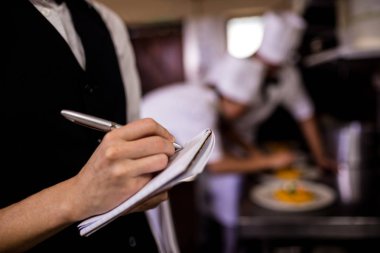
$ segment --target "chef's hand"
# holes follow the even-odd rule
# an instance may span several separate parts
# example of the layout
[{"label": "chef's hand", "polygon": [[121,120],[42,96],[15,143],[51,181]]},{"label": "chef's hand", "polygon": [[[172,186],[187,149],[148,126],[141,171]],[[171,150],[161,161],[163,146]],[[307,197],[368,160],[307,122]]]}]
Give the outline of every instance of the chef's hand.
[{"label": "chef's hand", "polygon": [[249,158],[252,162],[251,163],[255,170],[279,169],[287,166],[293,163],[296,159],[296,154],[288,150],[284,150],[268,153],[263,152],[255,150],[255,152],[251,152]]},{"label": "chef's hand", "polygon": [[280,151],[269,154],[268,155],[270,168],[277,169],[282,168],[288,166],[293,163],[296,159],[296,154],[290,151]]},{"label": "chef's hand", "polygon": [[316,160],[316,164],[322,169],[327,172],[331,172],[336,173],[338,170],[338,166],[337,162],[328,158],[323,156],[324,157],[319,157],[314,160]]}]

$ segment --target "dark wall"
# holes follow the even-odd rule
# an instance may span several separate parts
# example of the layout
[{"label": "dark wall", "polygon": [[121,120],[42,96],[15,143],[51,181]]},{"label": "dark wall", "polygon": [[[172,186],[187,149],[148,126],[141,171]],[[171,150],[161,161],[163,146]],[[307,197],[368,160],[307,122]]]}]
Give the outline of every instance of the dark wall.
[{"label": "dark wall", "polygon": [[[128,25],[135,54],[137,66],[142,86],[142,91],[144,95],[151,90],[177,82],[184,81],[184,77],[182,43],[182,25],[179,21],[170,23],[139,25]],[[197,237],[198,217],[195,208],[194,183],[189,181],[189,183],[181,184],[170,190],[169,195],[173,218],[179,246],[182,253],[191,253],[195,252]]]},{"label": "dark wall", "polygon": [[132,43],[135,53],[138,70],[141,81],[143,94],[155,88],[184,80],[183,58],[182,45],[182,22],[171,22],[169,23],[165,23],[141,25],[128,25]]}]

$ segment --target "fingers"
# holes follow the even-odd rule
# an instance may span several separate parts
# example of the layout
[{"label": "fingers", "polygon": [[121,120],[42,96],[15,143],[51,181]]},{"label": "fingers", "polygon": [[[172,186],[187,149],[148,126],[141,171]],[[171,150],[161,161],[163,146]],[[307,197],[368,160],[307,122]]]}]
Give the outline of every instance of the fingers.
[{"label": "fingers", "polygon": [[136,207],[132,209],[129,213],[135,212],[139,212],[148,210],[156,207],[162,202],[168,199],[168,193],[166,192],[164,192],[154,196],[140,204]]},{"label": "fingers", "polygon": [[[132,159],[136,159],[144,157],[151,156],[157,154],[165,154],[169,156],[174,154],[175,150],[172,142],[159,136],[151,136],[133,141],[122,141],[110,142],[110,145],[107,146],[105,153],[107,158],[111,160],[121,159],[125,158]],[[107,136],[105,140],[107,141],[111,137]]]},{"label": "fingers", "polygon": [[125,160],[123,167],[129,170],[129,174],[133,177],[136,177],[144,174],[151,173],[155,173],[161,171],[166,168],[169,159],[167,155],[161,154],[157,154],[159,155],[155,155],[131,161],[132,160]]},{"label": "fingers", "polygon": [[278,168],[289,165],[290,164],[295,161],[295,156],[292,155],[292,153],[286,152],[278,152],[271,155],[272,165],[273,168]]},{"label": "fingers", "polygon": [[[128,124],[122,127],[113,130],[107,133],[100,144],[80,172],[73,181],[76,186],[74,191],[74,195],[81,195],[79,206],[82,208],[75,208],[78,212],[74,215],[79,219],[97,214],[102,213],[114,207],[140,190],[159,172],[165,169],[169,161],[169,156],[175,153],[173,144],[174,138],[167,130],[155,121],[151,119],[143,119]],[[164,200],[165,195],[161,195],[145,203],[141,208],[147,209],[157,205]]]},{"label": "fingers", "polygon": [[317,163],[322,169],[326,171],[326,170],[331,172],[336,173],[338,172],[339,168],[338,164],[334,161],[326,159],[325,160],[319,161],[317,161]]},{"label": "fingers", "polygon": [[131,159],[137,159],[158,154],[165,154],[169,156],[174,154],[175,150],[173,143],[175,139],[165,128],[152,119],[146,119],[138,120],[130,123],[124,126],[107,133],[104,137],[102,142],[105,143],[105,154],[108,159],[113,160],[126,158]]},{"label": "fingers", "polygon": [[292,152],[279,152],[278,155],[280,157],[285,161],[288,161],[290,164],[290,162],[294,162],[296,158],[296,155]]},{"label": "fingers", "polygon": [[135,140],[149,136],[160,136],[169,141],[174,142],[175,138],[164,127],[159,124],[154,120],[150,118],[146,118],[140,120],[134,121],[120,128],[114,130],[113,132],[123,139],[129,141]]}]

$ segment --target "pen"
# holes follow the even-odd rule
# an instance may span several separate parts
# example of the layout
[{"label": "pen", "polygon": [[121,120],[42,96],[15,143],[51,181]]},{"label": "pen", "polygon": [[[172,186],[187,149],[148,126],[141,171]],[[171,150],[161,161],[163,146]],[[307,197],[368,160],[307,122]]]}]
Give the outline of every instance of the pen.
[{"label": "pen", "polygon": [[[100,118],[82,113],[74,111],[66,110],[61,110],[61,114],[67,119],[75,123],[86,127],[105,132],[111,131],[113,129],[122,127],[123,126],[114,122],[110,121]],[[177,143],[173,143],[175,149],[175,153],[183,149],[183,147]]]}]

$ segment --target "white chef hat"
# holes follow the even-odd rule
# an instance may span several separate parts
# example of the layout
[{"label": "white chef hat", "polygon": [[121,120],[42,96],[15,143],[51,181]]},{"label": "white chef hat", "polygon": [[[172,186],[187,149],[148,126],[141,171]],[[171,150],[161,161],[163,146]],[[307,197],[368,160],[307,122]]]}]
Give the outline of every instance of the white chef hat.
[{"label": "white chef hat", "polygon": [[238,59],[229,55],[225,55],[214,67],[212,67],[206,76],[204,83],[214,85],[222,95],[234,101],[244,104],[250,104],[257,93],[260,87],[264,74],[265,69],[264,65],[257,61],[253,61],[249,59]]},{"label": "white chef hat", "polygon": [[294,13],[289,11],[273,12],[271,11],[264,14],[263,18],[264,28],[264,33],[262,42],[257,52],[258,56],[259,55],[267,61],[275,65],[279,65],[285,62],[291,56],[294,51],[298,46],[300,42],[301,36],[306,25],[305,21],[301,17]]}]

